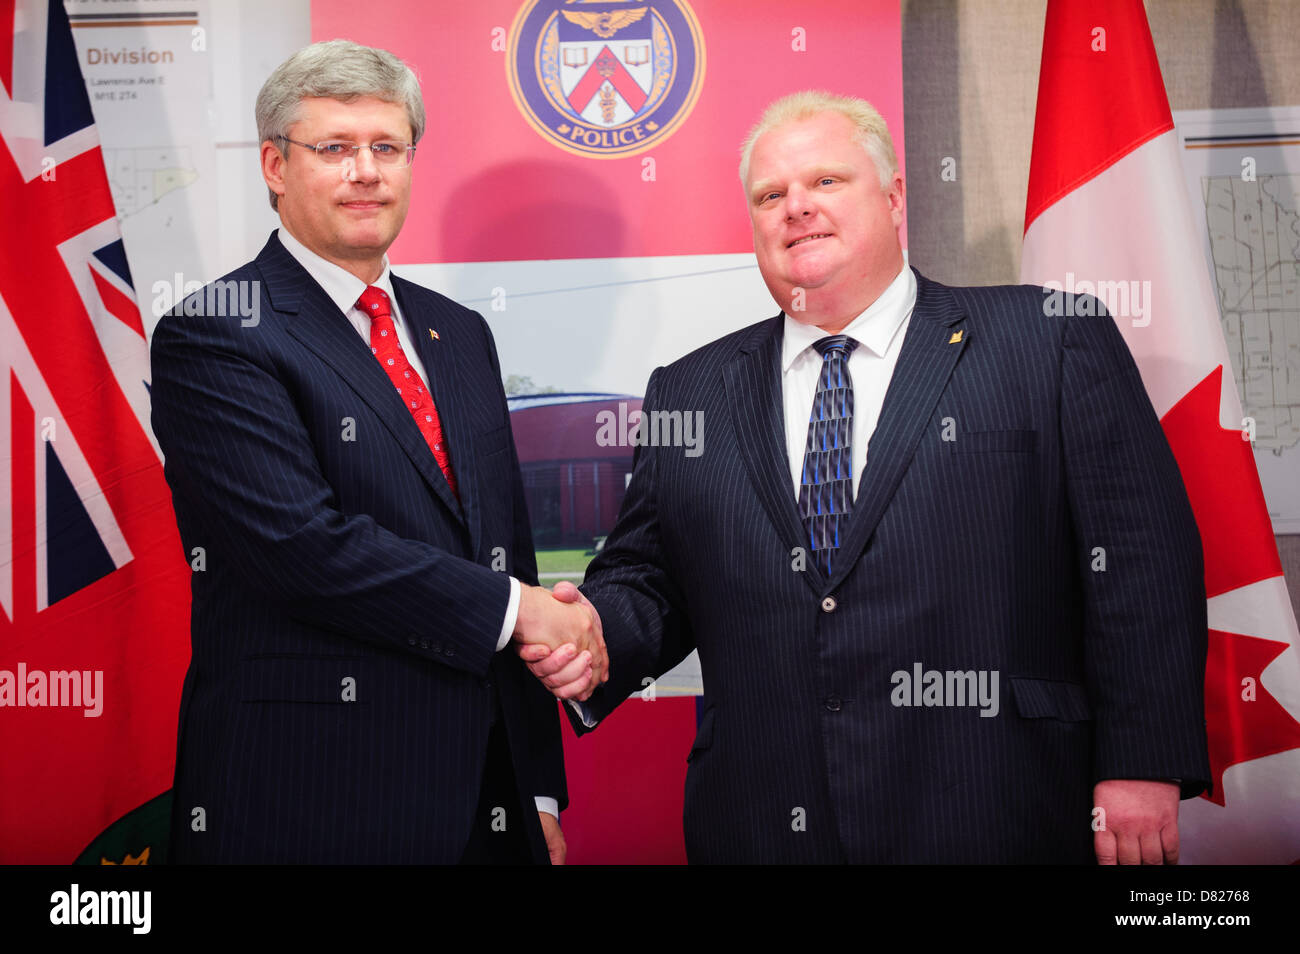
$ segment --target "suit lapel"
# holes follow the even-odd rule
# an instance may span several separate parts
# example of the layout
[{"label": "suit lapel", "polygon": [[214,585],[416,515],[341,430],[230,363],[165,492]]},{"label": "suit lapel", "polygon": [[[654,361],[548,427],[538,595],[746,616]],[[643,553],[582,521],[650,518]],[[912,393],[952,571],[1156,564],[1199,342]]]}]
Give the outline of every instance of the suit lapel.
[{"label": "suit lapel", "polygon": [[[755,329],[754,333],[741,347],[741,353],[725,366],[724,377],[733,424],[743,460],[761,502],[789,553],[799,546],[808,554],[810,545],[799,515],[791,481],[783,411],[781,353],[783,317],[779,315]],[[820,593],[825,583],[824,574],[809,557],[803,575],[814,591]]]},{"label": "suit lapel", "polygon": [[[923,431],[971,335],[960,325],[965,316],[947,290],[917,274],[918,293],[912,316],[884,401],[878,424],[871,439],[844,545],[835,556],[830,584],[833,589],[847,576],[860,556],[905,473]],[[957,332],[961,332],[958,342],[952,340]]]},{"label": "suit lapel", "polygon": [[[481,490],[477,465],[478,455],[468,414],[466,389],[458,382],[456,363],[453,359],[456,349],[466,347],[466,341],[457,340],[456,329],[441,321],[441,308],[422,306],[419,288],[393,274],[392,282],[404,320],[426,371],[426,386],[433,399],[449,453],[452,470],[456,480],[465,521],[470,532],[473,551],[477,555],[481,529],[481,502],[477,493]],[[450,488],[430,452],[429,458],[448,499],[452,499]]]},{"label": "suit lapel", "polygon": [[464,513],[449,487],[411,415],[397,395],[391,381],[353,327],[320,287],[273,236],[257,259],[275,311],[296,316],[285,323],[289,332],[335,371],[375,413],[430,486],[458,520],[464,521]]}]

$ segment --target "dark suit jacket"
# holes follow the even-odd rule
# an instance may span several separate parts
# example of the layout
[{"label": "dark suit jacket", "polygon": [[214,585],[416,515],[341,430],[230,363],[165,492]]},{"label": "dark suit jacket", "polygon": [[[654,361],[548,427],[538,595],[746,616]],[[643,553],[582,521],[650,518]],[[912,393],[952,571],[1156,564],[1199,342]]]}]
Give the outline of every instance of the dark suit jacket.
[{"label": "dark suit jacket", "polygon": [[365,342],[274,234],[257,258],[220,281],[254,282],[258,319],[185,315],[183,305],[160,321],[152,340],[152,417],[187,557],[197,567],[192,584],[192,658],[181,701],[174,795],[172,858],[198,862],[456,862],[468,840],[493,719],[504,719],[528,835],[538,862],[547,858],[532,796],[551,795],[566,803],[559,725],[554,702],[511,652],[494,652],[510,594],[507,573],[535,583],[537,568],[495,347],[483,318],[440,295],[394,276],[395,295],[419,349],[448,442],[461,495],[456,500],[414,421]]},{"label": "dark suit jacket", "polygon": [[[1111,317],[1048,318],[1037,287],[948,288],[918,276],[918,297],[867,457],[849,527],[829,580],[799,553],[808,546],[791,485],[781,406],[781,316],[719,339],[651,375],[643,410],[703,411],[704,452],[692,457],[673,446],[641,446],[618,523],[589,569],[583,589],[601,613],[611,656],[611,680],[591,700],[599,717],[698,647],[704,681],[703,716],[689,759],[683,821],[692,862],[1086,862],[1092,859],[1092,786],[1108,778],[1179,778],[1188,797],[1207,785],[1203,676],[1207,631],[1200,540],[1176,465],[1126,347]],[[912,673],[919,662],[924,670],[998,673],[998,713],[984,718],[974,706],[895,706],[895,672]]]}]

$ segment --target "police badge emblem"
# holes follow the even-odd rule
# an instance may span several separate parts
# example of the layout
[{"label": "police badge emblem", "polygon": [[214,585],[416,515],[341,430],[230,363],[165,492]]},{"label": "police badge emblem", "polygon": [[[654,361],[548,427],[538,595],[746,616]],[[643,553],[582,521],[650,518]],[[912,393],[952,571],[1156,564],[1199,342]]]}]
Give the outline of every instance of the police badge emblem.
[{"label": "police badge emblem", "polygon": [[619,158],[634,155],[670,137],[688,117],[702,88],[706,55],[699,23],[685,0],[529,0],[520,9],[511,28],[506,54],[508,79],[513,97],[524,118],[547,140],[570,153],[597,158]]}]

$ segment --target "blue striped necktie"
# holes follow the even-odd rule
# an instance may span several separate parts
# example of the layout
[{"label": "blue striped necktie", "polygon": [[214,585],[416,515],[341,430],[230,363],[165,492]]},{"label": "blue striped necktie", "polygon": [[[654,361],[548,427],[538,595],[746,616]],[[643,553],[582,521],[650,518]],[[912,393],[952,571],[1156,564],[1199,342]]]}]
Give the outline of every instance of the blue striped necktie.
[{"label": "blue striped necktie", "polygon": [[840,545],[841,533],[846,529],[853,504],[852,450],[851,446],[854,397],[848,362],[857,341],[845,335],[836,335],[820,339],[812,345],[822,355],[823,363],[811,411],[799,495],[799,511],[810,539],[813,558],[829,576],[832,557]]}]

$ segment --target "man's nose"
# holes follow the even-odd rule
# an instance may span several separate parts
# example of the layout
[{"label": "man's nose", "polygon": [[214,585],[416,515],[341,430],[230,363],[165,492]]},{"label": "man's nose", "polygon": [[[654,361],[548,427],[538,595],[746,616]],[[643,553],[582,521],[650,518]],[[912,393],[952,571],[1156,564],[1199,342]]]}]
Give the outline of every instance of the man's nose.
[{"label": "man's nose", "polygon": [[354,181],[362,181],[366,182],[378,180],[379,176],[378,164],[372,149],[367,145],[362,145],[355,152],[355,171],[353,177]]},{"label": "man's nose", "polygon": [[813,214],[815,207],[811,195],[807,190],[800,188],[790,188],[786,196],[786,211],[788,220]]}]

